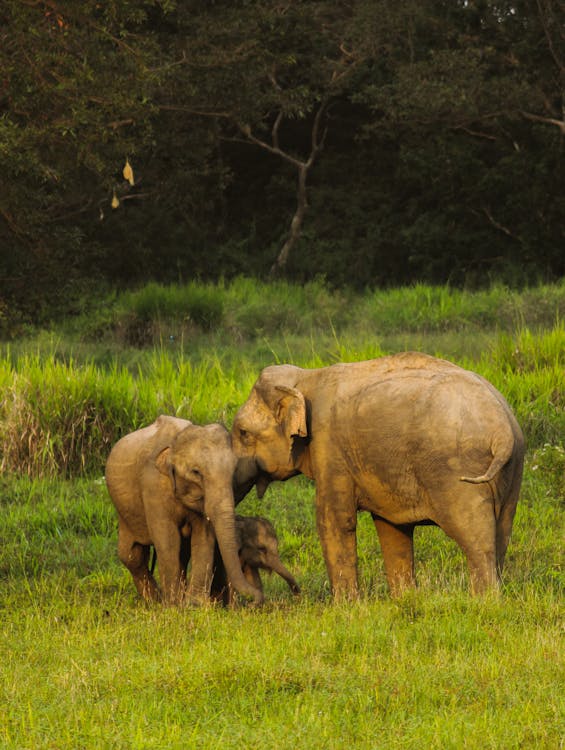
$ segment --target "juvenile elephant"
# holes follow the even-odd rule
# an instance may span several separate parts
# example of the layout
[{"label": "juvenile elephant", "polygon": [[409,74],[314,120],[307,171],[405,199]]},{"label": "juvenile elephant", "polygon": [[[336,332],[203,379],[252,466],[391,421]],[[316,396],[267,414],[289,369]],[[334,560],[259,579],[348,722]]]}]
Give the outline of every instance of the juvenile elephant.
[{"label": "juvenile elephant", "polygon": [[[220,425],[197,426],[186,420],[162,415],[151,425],[126,435],[113,448],[106,463],[106,480],[110,496],[118,513],[118,556],[129,570],[140,595],[149,600],[163,599],[165,603],[180,603],[185,597],[200,598],[209,591],[216,538],[230,582],[239,593],[252,597],[255,603],[263,602],[263,592],[251,584],[243,574],[239,560],[234,505],[255,483],[260,496],[267,483],[257,470],[255,462],[249,459],[237,460],[233,453],[229,433]],[[161,592],[148,566],[150,545],[155,547],[159,565]],[[191,548],[193,560],[190,584],[186,592],[185,572]]]},{"label": "juvenile elephant", "polygon": [[[262,583],[259,570],[263,569],[269,572],[275,572],[286,581],[293,594],[300,594],[300,589],[295,579],[282,562],[279,555],[277,536],[273,525],[268,519],[260,517],[236,515],[236,536],[238,541],[239,557],[243,572],[249,583],[259,590],[263,591]],[[212,597],[226,604],[233,604],[233,589],[228,583],[226,572],[219,555],[216,555],[214,576],[212,583]]]},{"label": "juvenile elephant", "polygon": [[486,380],[449,362],[419,353],[405,353],[368,361],[308,370],[289,365],[265,367],[234,421],[232,436],[236,455],[251,457],[274,479],[285,479],[301,472],[316,481],[317,526],[334,596],[349,597],[357,596],[356,514],[359,509],[371,512],[380,541],[389,586],[393,595],[414,584],[413,533],[417,524],[437,524],[461,546],[467,558],[473,591],[477,593],[498,585],[520,490],[524,451],[523,435],[504,397]]}]

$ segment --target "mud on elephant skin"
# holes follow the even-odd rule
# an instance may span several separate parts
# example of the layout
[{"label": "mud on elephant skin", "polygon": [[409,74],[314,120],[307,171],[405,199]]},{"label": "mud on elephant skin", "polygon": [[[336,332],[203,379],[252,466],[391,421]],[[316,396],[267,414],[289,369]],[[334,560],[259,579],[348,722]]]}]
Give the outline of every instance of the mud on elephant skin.
[{"label": "mud on elephant skin", "polygon": [[[251,597],[256,604],[263,601],[263,592],[251,584],[243,574],[239,560],[235,518],[235,496],[239,499],[257,482],[259,492],[263,491],[266,481],[257,471],[255,462],[249,459],[237,460],[233,453],[229,433],[219,424],[197,426],[186,420],[161,415],[153,424],[124,436],[113,448],[106,463],[106,480],[109,493],[118,513],[118,557],[130,571],[139,594],[147,600],[161,600],[167,603],[181,603],[187,598],[200,598],[208,596],[216,540],[231,582],[240,594]],[[148,565],[150,546],[154,546],[159,563],[160,589]],[[187,587],[185,570],[191,553],[193,558],[191,579]],[[185,537],[190,531],[190,541]]]},{"label": "mud on elephant skin", "polygon": [[309,370],[287,365],[265,367],[235,418],[232,431],[235,454],[251,458],[274,479],[285,479],[301,472],[316,482],[317,527],[334,596],[351,598],[358,594],[356,532],[357,510],[371,512],[380,542],[389,587],[393,596],[415,583],[413,537],[416,525],[436,524],[459,544],[467,558],[473,592],[478,593],[498,586],[520,490],[524,453],[524,437],[505,399],[488,381],[447,361],[419,353],[409,353]]},{"label": "mud on elephant skin", "polygon": [[[294,577],[281,561],[279,553],[278,540],[274,526],[268,519],[257,516],[246,516],[236,515],[236,534],[238,539],[239,555],[242,570],[249,583],[262,592],[263,587],[259,570],[264,570],[270,573],[275,572],[285,580],[293,594],[299,595],[300,588]],[[230,584],[218,549],[215,558],[213,579],[211,589],[212,598],[227,605],[234,605],[234,589]]]}]

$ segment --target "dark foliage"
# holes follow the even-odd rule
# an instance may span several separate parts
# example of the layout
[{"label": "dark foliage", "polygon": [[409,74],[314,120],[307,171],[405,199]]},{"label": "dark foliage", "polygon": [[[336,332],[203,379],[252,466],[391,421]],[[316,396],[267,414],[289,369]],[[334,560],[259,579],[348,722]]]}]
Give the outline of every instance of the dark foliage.
[{"label": "dark foliage", "polygon": [[[171,281],[268,274],[288,239],[288,255],[276,273],[301,282],[321,275],[332,285],[361,287],[423,281],[482,286],[496,278],[518,286],[565,275],[563,184],[563,12],[557,0],[530,2],[357,1],[219,2],[148,0],[142,3],[5,0],[0,13],[0,321],[8,334],[14,320],[40,320],[77,310],[94,283],[128,287],[148,280]],[[122,174],[126,158],[134,169],[133,185]]]}]

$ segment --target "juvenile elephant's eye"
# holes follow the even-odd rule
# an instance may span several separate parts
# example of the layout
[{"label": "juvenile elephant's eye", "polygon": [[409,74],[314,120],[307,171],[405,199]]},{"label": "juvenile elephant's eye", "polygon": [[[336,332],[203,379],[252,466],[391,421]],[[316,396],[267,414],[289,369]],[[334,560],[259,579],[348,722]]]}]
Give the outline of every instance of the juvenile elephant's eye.
[{"label": "juvenile elephant's eye", "polygon": [[240,428],[239,433],[240,438],[244,443],[249,441],[250,437],[250,435],[248,431]]}]

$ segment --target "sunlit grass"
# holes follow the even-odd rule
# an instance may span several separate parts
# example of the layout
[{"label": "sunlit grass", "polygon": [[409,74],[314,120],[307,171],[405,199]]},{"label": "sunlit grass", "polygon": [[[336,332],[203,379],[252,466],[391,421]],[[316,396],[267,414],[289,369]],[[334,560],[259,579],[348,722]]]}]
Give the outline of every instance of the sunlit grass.
[{"label": "sunlit grass", "polygon": [[268,602],[262,611],[147,607],[138,600],[126,570],[117,562],[115,518],[103,486],[97,481],[6,480],[2,486],[0,646],[0,681],[3,701],[0,744],[12,748],[186,747],[237,748],[243,743],[262,748],[274,742],[278,747],[488,748],[559,747],[563,717],[562,687],[563,661],[563,514],[557,481],[564,462],[560,452],[544,448],[528,463],[523,497],[518,509],[501,598],[470,599],[461,552],[437,529],[420,529],[415,537],[419,589],[394,602],[387,597],[378,545],[368,515],[360,515],[359,538],[362,598],[359,603],[332,606],[314,526],[312,484],[303,479],[273,485],[262,502],[253,495],[239,506],[242,513],[260,512],[274,520],[280,536],[282,557],[301,582],[304,594],[296,601],[276,577],[265,579]]},{"label": "sunlit grass", "polygon": [[5,700],[0,740],[5,747],[75,747],[198,748],[278,747],[441,748],[559,748],[561,716],[559,699],[562,663],[559,601],[531,587],[503,600],[472,601],[466,594],[422,591],[395,602],[381,599],[340,606],[308,600],[268,605],[262,612],[184,611],[142,608],[98,579],[68,590],[46,585],[42,591],[29,591],[25,617],[3,618],[3,634],[15,646],[4,653],[0,669]]}]

